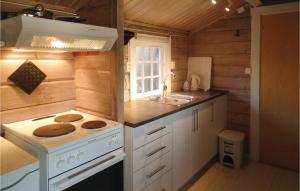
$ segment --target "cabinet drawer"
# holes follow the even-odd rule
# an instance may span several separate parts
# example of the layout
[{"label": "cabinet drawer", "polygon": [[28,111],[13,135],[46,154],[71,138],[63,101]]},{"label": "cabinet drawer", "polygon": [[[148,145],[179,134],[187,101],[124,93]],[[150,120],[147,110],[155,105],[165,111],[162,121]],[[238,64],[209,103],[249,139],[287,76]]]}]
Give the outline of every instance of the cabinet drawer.
[{"label": "cabinet drawer", "polygon": [[171,172],[173,171],[170,171],[165,174],[159,179],[154,182],[144,189],[142,190],[147,191],[171,191],[172,189],[172,174]]},{"label": "cabinet drawer", "polygon": [[160,178],[160,177],[171,169],[171,162],[172,158],[171,156],[171,152],[168,152],[168,153],[164,155],[160,158],[154,161],[138,171],[133,174],[133,191],[138,191],[145,190],[143,189],[152,183],[156,180]]},{"label": "cabinet drawer", "polygon": [[140,169],[151,162],[161,157],[168,152],[171,151],[172,145],[172,137],[171,133],[169,133],[139,148],[133,152],[133,170],[134,172]]},{"label": "cabinet drawer", "polygon": [[171,129],[170,125],[166,125],[164,120],[163,118],[158,120],[157,120],[141,126],[134,129],[133,134],[133,149],[136,149],[148,143],[153,141],[158,138],[170,132],[171,130]]}]

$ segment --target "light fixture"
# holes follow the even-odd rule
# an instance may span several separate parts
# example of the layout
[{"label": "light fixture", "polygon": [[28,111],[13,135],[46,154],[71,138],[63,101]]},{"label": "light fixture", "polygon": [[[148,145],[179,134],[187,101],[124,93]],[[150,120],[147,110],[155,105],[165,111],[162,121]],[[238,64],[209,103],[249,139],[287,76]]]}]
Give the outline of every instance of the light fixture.
[{"label": "light fixture", "polygon": [[225,6],[225,10],[226,12],[230,12],[231,9],[230,9],[232,5],[232,1],[231,0],[227,0],[227,5]]},{"label": "light fixture", "polygon": [[215,5],[216,3],[217,5],[217,1],[215,0],[211,0],[211,3]]},{"label": "light fixture", "polygon": [[68,51],[63,50],[37,50],[23,49],[12,49],[12,51],[17,52],[41,52],[56,53],[64,53]]}]

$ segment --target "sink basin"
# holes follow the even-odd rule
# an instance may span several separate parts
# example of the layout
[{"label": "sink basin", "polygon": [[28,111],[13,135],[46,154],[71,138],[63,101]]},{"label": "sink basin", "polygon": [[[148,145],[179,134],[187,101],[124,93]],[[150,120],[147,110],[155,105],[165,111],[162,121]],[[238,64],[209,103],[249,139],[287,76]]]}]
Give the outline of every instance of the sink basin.
[{"label": "sink basin", "polygon": [[180,95],[176,94],[171,94],[165,97],[153,96],[155,97],[149,97],[150,102],[151,101],[155,101],[161,103],[172,105],[180,106],[188,103],[192,101],[193,100],[193,96]]},{"label": "sink basin", "polygon": [[167,104],[180,106],[184,104],[186,104],[190,102],[191,102],[191,100],[180,98],[170,97],[166,97],[162,99],[161,102]]}]

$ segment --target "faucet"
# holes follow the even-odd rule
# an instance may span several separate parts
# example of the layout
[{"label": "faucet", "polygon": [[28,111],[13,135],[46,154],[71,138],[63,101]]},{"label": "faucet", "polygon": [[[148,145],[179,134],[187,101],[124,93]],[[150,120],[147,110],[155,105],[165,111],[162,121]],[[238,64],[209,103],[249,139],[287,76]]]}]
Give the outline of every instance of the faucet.
[{"label": "faucet", "polygon": [[171,79],[175,79],[176,77],[175,73],[171,70],[172,71],[168,73],[165,77],[162,82],[163,86],[162,93],[162,97],[163,99],[166,95],[167,86],[166,83],[167,78],[170,76],[173,78]]}]

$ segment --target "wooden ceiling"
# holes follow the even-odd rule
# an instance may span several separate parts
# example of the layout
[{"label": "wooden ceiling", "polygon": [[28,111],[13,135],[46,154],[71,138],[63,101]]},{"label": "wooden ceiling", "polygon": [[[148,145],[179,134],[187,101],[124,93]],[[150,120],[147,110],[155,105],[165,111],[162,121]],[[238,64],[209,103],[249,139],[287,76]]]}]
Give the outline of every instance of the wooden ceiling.
[{"label": "wooden ceiling", "polygon": [[[236,9],[247,3],[245,0],[216,0],[218,4],[213,5],[210,0],[124,0],[124,12],[125,26],[135,25],[136,26],[156,26],[164,28],[179,30],[185,32],[195,32],[202,29],[211,24],[231,14],[236,13]],[[37,3],[48,4],[44,7],[58,9],[73,13],[79,12],[82,10],[95,9],[91,6],[95,5],[95,0],[4,0],[6,1],[19,2],[27,4],[33,4]],[[273,4],[274,2],[280,2],[295,1],[293,0],[260,0],[265,4]],[[228,2],[231,2],[231,11],[226,13],[224,9]]]},{"label": "wooden ceiling", "polygon": [[210,0],[141,0],[124,0],[124,12],[125,24],[127,20],[128,21],[132,22],[132,21],[149,24],[170,28],[183,30],[186,31],[190,31],[199,30],[212,23],[230,14],[245,3],[245,0],[231,0],[231,12],[225,12],[224,8],[228,4],[228,0],[217,0],[217,4],[213,5]]}]

